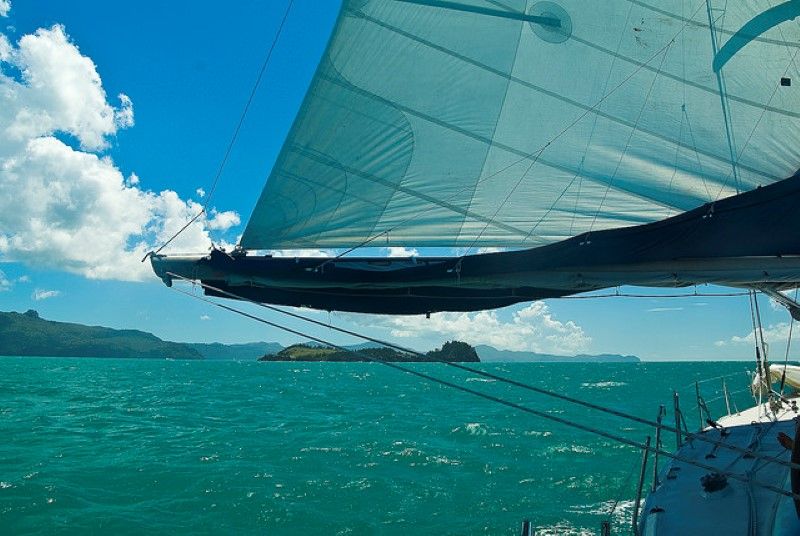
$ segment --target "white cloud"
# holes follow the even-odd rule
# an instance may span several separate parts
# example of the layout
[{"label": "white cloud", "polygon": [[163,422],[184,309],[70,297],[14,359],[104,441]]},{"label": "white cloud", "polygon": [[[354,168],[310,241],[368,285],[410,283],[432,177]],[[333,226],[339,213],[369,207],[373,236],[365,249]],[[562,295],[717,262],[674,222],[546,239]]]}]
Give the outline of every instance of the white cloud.
[{"label": "white cloud", "polygon": [[197,194],[199,198],[204,198],[206,194],[205,190],[202,188],[197,188],[196,190],[196,194]]},{"label": "white cloud", "polygon": [[212,318],[208,315],[204,315],[206,314],[200,316],[200,318],[201,321],[207,321],[211,319]]},{"label": "white cloud", "polygon": [[[788,342],[790,327],[790,323],[779,323],[763,328],[763,336],[768,346],[784,345]],[[754,332],[752,330],[744,336],[733,336],[727,340],[721,340],[715,341],[714,345],[718,347],[724,347],[730,345],[743,345],[754,346],[755,342]]]},{"label": "white cloud", "polygon": [[415,338],[434,337],[466,342],[473,345],[486,344],[499,349],[515,350],[568,355],[588,350],[592,339],[584,333],[583,329],[572,321],[562,322],[554,318],[548,306],[544,302],[538,301],[514,313],[509,321],[503,321],[497,311],[485,311],[474,313],[435,313],[428,319],[422,316],[382,317],[368,315],[351,317],[358,323],[389,328],[391,335],[398,338]]},{"label": "white cloud", "polygon": [[233,227],[237,226],[241,223],[239,215],[235,212],[231,211],[222,212],[212,211],[211,217],[207,222],[208,228],[214,230],[227,230]]},{"label": "white cloud", "polygon": [[[12,46],[5,37],[0,38],[0,65],[7,64],[22,74],[20,80],[0,73],[0,260],[60,269],[99,279],[141,280],[152,275],[147,264],[139,262],[145,254],[170,237],[202,208],[197,202],[182,199],[173,191],[152,192],[139,187],[139,177],[131,173],[127,180],[111,159],[101,153],[118,130],[133,125],[133,104],[126,95],[119,95],[119,105],[115,108],[107,102],[100,77],[92,60],[84,56],[68,38],[63,27],[57,25],[22,37],[17,46]],[[176,240],[167,251],[203,252],[211,246],[210,230],[223,231],[239,223],[239,216],[232,212],[211,211],[211,218],[201,217]],[[81,149],[75,149],[61,139],[65,135],[77,141]]]},{"label": "white cloud", "polygon": [[4,34],[0,34],[0,61],[7,61],[10,59],[13,48],[8,40]]},{"label": "white cloud", "polygon": [[420,255],[417,249],[408,249],[404,247],[390,247],[382,249],[389,257],[415,257]]},{"label": "white cloud", "polygon": [[54,290],[50,290],[36,289],[32,294],[32,298],[37,301],[41,301],[60,296],[62,291]]},{"label": "white cloud", "polygon": [[30,277],[27,275],[23,275],[18,278],[17,277],[17,282],[20,283],[27,283],[31,281]]},{"label": "white cloud", "polygon": [[668,312],[681,311],[685,309],[682,307],[657,307],[655,308],[647,309],[646,312]]},{"label": "white cloud", "polygon": [[11,0],[0,0],[0,16],[5,17],[7,17],[11,9]]}]

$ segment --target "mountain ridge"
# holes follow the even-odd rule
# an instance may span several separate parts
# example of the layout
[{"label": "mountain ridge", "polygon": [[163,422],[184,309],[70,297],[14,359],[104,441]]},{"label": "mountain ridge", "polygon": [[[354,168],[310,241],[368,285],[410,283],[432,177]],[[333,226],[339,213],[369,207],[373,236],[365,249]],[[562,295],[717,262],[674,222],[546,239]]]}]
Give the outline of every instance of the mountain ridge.
[{"label": "mountain ridge", "polygon": [[537,362],[542,363],[546,362],[559,363],[595,363],[599,362],[608,363],[637,363],[642,361],[636,356],[631,355],[609,354],[599,354],[593,355],[585,354],[581,354],[570,356],[551,354],[546,354],[529,351],[499,350],[491,346],[485,345],[477,345],[475,349],[483,362]]},{"label": "mountain ridge", "polygon": [[131,329],[120,330],[104,327],[54,321],[42,319],[34,309],[24,313],[8,312],[0,312],[0,355],[15,356],[77,357],[159,358],[188,359],[202,360],[202,355],[183,344],[165,341],[150,333]]}]

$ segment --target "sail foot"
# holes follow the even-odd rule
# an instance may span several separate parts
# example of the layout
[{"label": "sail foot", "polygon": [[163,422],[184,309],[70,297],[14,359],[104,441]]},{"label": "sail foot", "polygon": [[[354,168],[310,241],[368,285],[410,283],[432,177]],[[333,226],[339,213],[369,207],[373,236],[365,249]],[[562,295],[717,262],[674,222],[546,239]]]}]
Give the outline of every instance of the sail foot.
[{"label": "sail foot", "polygon": [[457,257],[380,258],[376,257],[317,258],[229,255],[216,249],[208,255],[189,257],[155,255],[150,258],[156,274],[169,285],[173,279],[181,278],[201,282],[217,290],[206,287],[206,293],[268,303],[342,311],[389,314],[422,314],[441,311],[470,311],[496,308],[533,300],[558,297],[623,285],[651,287],[682,287],[704,283],[746,288],[788,289],[800,284],[800,199],[800,176],[715,202],[658,222],[580,235],[557,243],[532,249]]}]

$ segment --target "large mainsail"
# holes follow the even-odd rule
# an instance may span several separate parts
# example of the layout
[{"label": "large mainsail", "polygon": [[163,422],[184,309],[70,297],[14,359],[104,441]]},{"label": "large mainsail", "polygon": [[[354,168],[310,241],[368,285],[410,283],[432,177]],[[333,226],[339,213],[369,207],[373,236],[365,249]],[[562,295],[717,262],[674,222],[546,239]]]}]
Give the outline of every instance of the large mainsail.
[{"label": "large mainsail", "polygon": [[[300,111],[235,252],[183,257],[153,255],[153,269],[168,285],[176,278],[202,281],[208,294],[329,310],[406,314],[484,309],[626,284],[663,287],[708,283],[760,289],[785,299],[778,290],[800,285],[800,113],[798,55],[800,48],[800,1],[739,0],[557,0],[344,0],[332,37]],[[245,255],[247,249],[356,248],[367,244],[456,247],[457,256],[395,259],[350,257],[321,259]],[[473,247],[504,246],[515,250],[472,255]]]},{"label": "large mainsail", "polygon": [[240,242],[245,249],[321,247],[348,247],[380,237],[379,245],[535,247],[584,233],[651,222],[790,176],[800,168],[800,108],[798,66],[800,2],[681,0],[440,1],[420,0],[345,0],[329,45],[300,112]]}]

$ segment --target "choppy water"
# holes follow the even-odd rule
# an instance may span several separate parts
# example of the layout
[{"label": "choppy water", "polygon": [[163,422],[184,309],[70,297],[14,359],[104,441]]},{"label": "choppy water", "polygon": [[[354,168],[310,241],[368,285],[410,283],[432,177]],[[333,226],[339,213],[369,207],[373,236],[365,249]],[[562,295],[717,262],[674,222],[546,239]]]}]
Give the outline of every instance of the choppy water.
[{"label": "choppy water", "polygon": [[[629,523],[639,458],[638,451],[373,364],[318,363],[314,364],[23,358],[0,358],[0,534],[516,534],[522,519],[530,519],[540,534],[594,534],[615,500],[621,499],[614,518],[620,528]],[[636,365],[528,364],[481,364],[486,369],[652,419],[660,403],[671,404],[671,388],[682,390],[685,411],[693,405],[693,380],[744,371],[745,363],[649,363]],[[433,364],[418,364],[417,369],[566,418],[641,440],[653,430]],[[746,386],[746,377],[728,380],[732,391]],[[704,384],[709,399],[721,382]]]}]

